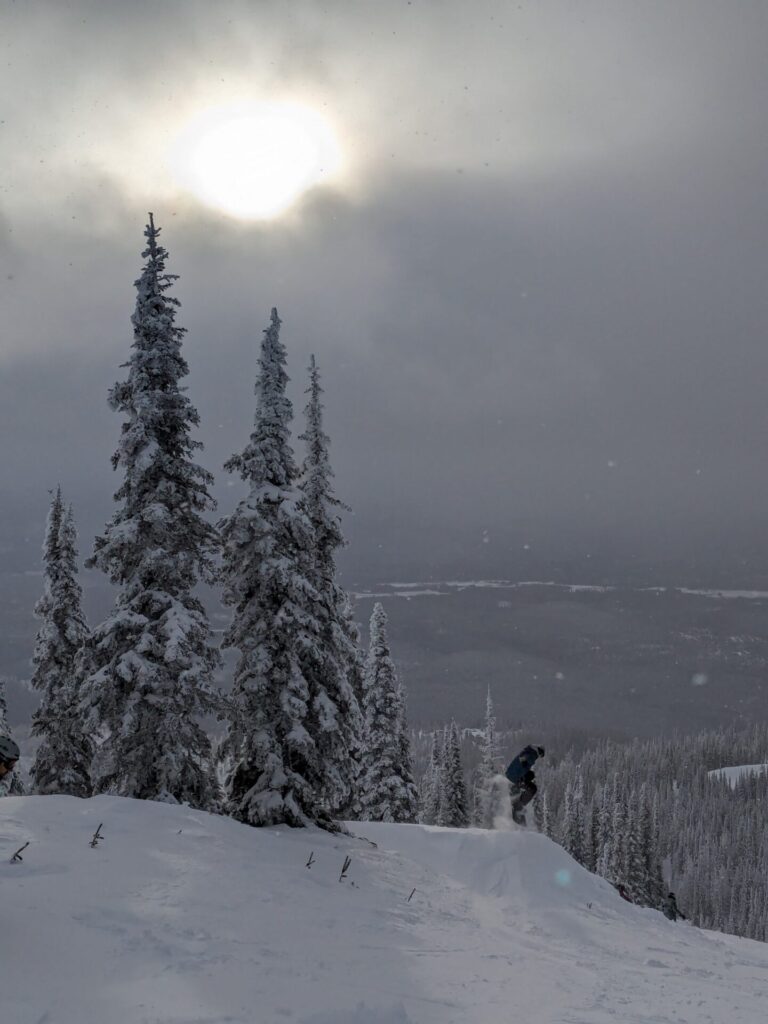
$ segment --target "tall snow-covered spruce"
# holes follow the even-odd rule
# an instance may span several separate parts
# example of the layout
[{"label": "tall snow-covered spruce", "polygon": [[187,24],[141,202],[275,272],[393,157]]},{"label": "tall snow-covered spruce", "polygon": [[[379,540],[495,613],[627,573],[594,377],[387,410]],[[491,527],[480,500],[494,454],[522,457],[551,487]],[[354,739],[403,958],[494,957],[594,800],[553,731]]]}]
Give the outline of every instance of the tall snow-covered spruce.
[{"label": "tall snow-covered spruce", "polygon": [[[0,797],[23,795],[25,790],[17,769],[12,772],[4,776],[0,781]],[[12,737],[12,731],[8,722],[7,717],[6,684],[5,679],[0,675],[0,737]]]},{"label": "tall snow-covered spruce", "polygon": [[365,745],[360,792],[363,820],[398,822],[411,822],[416,820],[418,797],[413,778],[405,712],[404,693],[398,682],[387,636],[387,617],[382,604],[375,603],[370,622],[370,642],[364,677]]},{"label": "tall snow-covered spruce", "polygon": [[47,519],[43,550],[43,593],[35,608],[35,614],[41,621],[34,648],[31,685],[41,693],[40,704],[32,718],[32,734],[41,738],[31,771],[35,791],[39,793],[61,793],[83,797],[91,792],[90,769],[93,745],[84,732],[79,705],[77,665],[79,656],[88,635],[87,625],[81,607],[82,591],[77,579],[76,531],[72,509],[64,507],[60,488],[56,488]]},{"label": "tall snow-covered spruce", "polygon": [[313,354],[309,369],[309,400],[305,409],[306,427],[300,438],[306,445],[306,456],[303,463],[299,488],[301,492],[300,504],[312,527],[311,558],[309,564],[310,577],[317,594],[316,612],[321,631],[318,657],[309,663],[311,698],[310,728],[316,742],[323,781],[323,796],[330,813],[355,812],[359,766],[362,750],[362,723],[357,690],[360,673],[360,660],[357,630],[351,617],[349,597],[337,582],[336,553],[344,544],[339,511],[347,507],[334,495],[329,457],[329,439],[323,430],[320,374]]},{"label": "tall snow-covered spruce", "polygon": [[213,558],[218,542],[215,530],[202,514],[215,506],[208,490],[213,477],[192,459],[201,444],[190,436],[200,417],[179,383],[189,372],[181,350],[184,329],[174,323],[179,302],[167,293],[177,276],[165,272],[167,252],[158,242],[159,232],[150,213],[146,232],[145,267],[136,283],[137,299],[132,319],[134,338],[126,380],[111,387],[110,406],[127,417],[112,465],[125,474],[115,499],[120,505],[96,543],[88,565],[103,570],[118,589],[114,611],[94,631],[86,650],[82,702],[92,736],[99,737],[92,765],[93,790],[140,798],[183,802],[206,809],[217,801],[209,740],[197,718],[216,706],[210,683],[219,659],[203,605],[193,592],[199,581],[214,579]]},{"label": "tall snow-covered spruce", "polygon": [[483,734],[481,760],[477,770],[474,793],[473,824],[485,828],[493,828],[494,816],[498,813],[499,797],[496,780],[499,771],[496,726],[496,722],[490,688],[488,688],[486,703],[485,728]]},{"label": "tall snow-covered spruce", "polygon": [[436,729],[433,734],[429,760],[421,783],[420,806],[420,814],[419,819],[422,823],[432,825],[437,824],[439,815],[442,774],[442,762],[444,750],[443,734]]},{"label": "tall snow-covered spruce", "polygon": [[[322,646],[324,610],[317,584],[317,566],[313,557],[315,541],[313,526],[303,506],[307,497],[297,487],[299,474],[288,439],[293,408],[286,394],[285,348],[280,339],[280,318],[273,308],[269,327],[264,331],[255,390],[257,399],[254,427],[247,446],[226,463],[226,470],[238,473],[248,486],[248,493],[220,526],[224,549],[223,569],[224,603],[234,609],[234,617],[222,643],[239,651],[230,706],[228,732],[221,751],[226,768],[225,790],[228,813],[239,820],[257,826],[284,823],[299,827],[313,822],[330,826],[330,805],[345,787],[338,777],[331,788],[322,761],[328,747],[334,748],[337,737],[331,737],[336,709],[330,697],[321,696],[317,683],[327,659]],[[320,721],[326,732],[322,754],[316,738]]]},{"label": "tall snow-covered spruce", "polygon": [[443,826],[457,828],[467,827],[469,823],[468,805],[461,753],[461,743],[458,726],[453,720],[446,734],[444,751],[440,807],[438,818],[438,824]]}]

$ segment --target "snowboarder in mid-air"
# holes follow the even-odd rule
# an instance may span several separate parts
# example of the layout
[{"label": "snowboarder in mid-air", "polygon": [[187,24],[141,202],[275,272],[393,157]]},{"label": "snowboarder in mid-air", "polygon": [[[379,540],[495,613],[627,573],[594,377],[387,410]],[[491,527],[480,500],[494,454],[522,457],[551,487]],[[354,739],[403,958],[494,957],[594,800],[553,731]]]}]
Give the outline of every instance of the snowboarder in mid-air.
[{"label": "snowboarder in mid-air", "polygon": [[526,826],[525,808],[534,798],[537,792],[535,777],[532,766],[538,758],[544,756],[545,752],[543,746],[533,746],[529,745],[524,748],[512,761],[507,768],[505,775],[511,784],[512,818],[519,825]]}]

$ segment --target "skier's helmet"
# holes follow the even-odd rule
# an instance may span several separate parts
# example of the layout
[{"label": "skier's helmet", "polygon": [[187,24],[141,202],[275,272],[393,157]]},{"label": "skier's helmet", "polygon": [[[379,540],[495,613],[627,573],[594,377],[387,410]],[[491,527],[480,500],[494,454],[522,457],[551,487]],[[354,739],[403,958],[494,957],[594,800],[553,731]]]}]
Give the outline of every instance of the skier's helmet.
[{"label": "skier's helmet", "polygon": [[14,763],[20,758],[20,750],[18,746],[12,738],[0,736],[0,761],[7,764]]},{"label": "skier's helmet", "polygon": [[543,746],[538,746],[535,748],[539,757],[543,757],[545,754],[545,750]]}]

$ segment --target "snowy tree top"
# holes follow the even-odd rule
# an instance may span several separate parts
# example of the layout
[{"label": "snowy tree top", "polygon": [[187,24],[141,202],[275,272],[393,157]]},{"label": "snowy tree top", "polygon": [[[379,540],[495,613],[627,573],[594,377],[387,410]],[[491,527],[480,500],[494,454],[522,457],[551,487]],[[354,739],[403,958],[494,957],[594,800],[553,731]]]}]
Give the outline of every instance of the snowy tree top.
[{"label": "snowy tree top", "polygon": [[215,506],[208,490],[213,476],[190,459],[201,444],[190,436],[191,427],[199,424],[199,414],[178,382],[190,372],[180,350],[184,329],[174,323],[179,301],[166,293],[178,276],[165,272],[167,252],[158,242],[159,231],[151,214],[144,233],[148,243],[141,256],[147,261],[136,283],[136,306],[131,318],[134,334],[127,379],[113,386],[109,394],[110,407],[125,414],[121,439],[112,461],[126,472],[114,499],[123,504],[95,545],[94,554],[87,564],[103,569],[116,584],[135,579],[141,587],[162,577],[164,589],[172,594],[193,587],[200,577],[213,578],[210,554],[218,545],[214,529],[199,514]]},{"label": "snowy tree top", "polygon": [[270,325],[264,330],[259,361],[259,369],[254,390],[257,398],[254,425],[249,442],[241,453],[232,456],[224,466],[230,472],[238,472],[254,489],[273,488],[279,490],[290,486],[296,479],[298,472],[289,442],[290,428],[293,412],[291,403],[286,394],[286,389],[289,378],[285,370],[286,350],[280,339],[281,320],[275,307],[271,309]]}]

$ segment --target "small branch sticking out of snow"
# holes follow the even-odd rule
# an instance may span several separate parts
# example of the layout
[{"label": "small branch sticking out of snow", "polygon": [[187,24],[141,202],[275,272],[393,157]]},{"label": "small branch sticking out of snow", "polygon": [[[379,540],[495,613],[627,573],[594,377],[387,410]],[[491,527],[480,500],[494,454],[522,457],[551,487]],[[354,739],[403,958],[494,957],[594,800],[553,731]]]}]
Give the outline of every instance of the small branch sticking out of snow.
[{"label": "small branch sticking out of snow", "polygon": [[411,892],[407,900],[409,904],[411,900],[416,891],[416,887],[414,887]]},{"label": "small branch sticking out of snow", "polygon": [[311,868],[312,864],[315,863],[314,854],[313,850],[312,852],[311,850],[310,855],[308,861],[306,862],[306,866],[308,869]]},{"label": "small branch sticking out of snow", "polygon": [[100,823],[89,844],[92,848],[96,848],[100,840],[101,840],[105,837],[99,833],[104,823]]},{"label": "small branch sticking out of snow", "polygon": [[350,832],[349,834],[353,838],[358,839],[367,843],[374,848],[378,848],[378,844],[372,841],[364,836],[360,836]]},{"label": "small branch sticking out of snow", "polygon": [[28,840],[24,845],[17,850],[12,856],[9,863],[15,863],[24,861],[20,853],[24,850],[31,844]]},{"label": "small branch sticking out of snow", "polygon": [[339,882],[343,881],[346,878],[348,870],[351,864],[351,858],[347,855],[344,860],[343,866],[339,878]]}]

